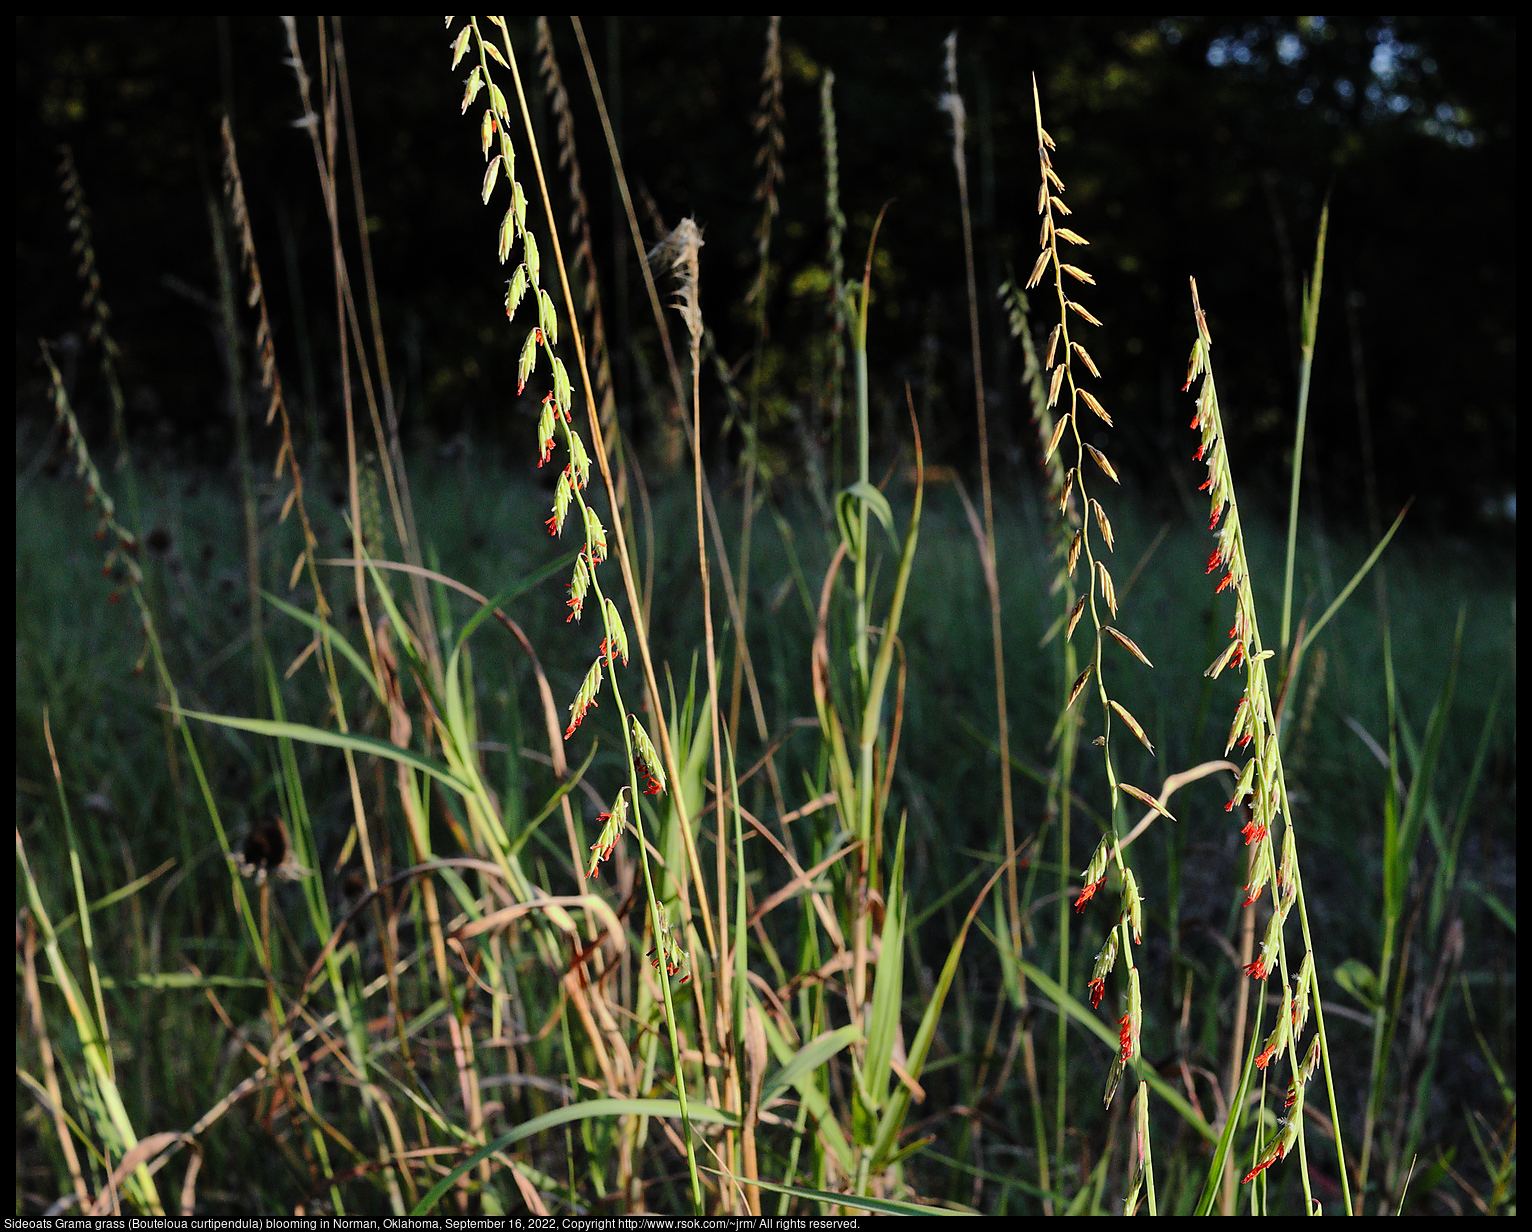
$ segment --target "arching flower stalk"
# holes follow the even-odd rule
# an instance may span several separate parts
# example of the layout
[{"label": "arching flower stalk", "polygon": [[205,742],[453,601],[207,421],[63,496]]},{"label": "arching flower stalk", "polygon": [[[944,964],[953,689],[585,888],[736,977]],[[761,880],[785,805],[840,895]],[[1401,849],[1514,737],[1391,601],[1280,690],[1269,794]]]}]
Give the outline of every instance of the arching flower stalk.
[{"label": "arching flower stalk", "polygon": [[[1047,408],[1062,406],[1044,454],[1045,465],[1065,446],[1073,456],[1058,492],[1060,518],[1075,527],[1067,552],[1066,572],[1072,580],[1083,558],[1087,584],[1066,619],[1065,636],[1069,641],[1088,609],[1094,636],[1088,663],[1071,686],[1064,709],[1071,709],[1093,681],[1100,704],[1101,728],[1093,743],[1101,748],[1111,795],[1112,828],[1100,840],[1084,873],[1075,909],[1082,912],[1106,880],[1110,865],[1118,870],[1122,886],[1120,910],[1111,935],[1098,954],[1089,986],[1093,1004],[1100,1004],[1106,981],[1120,953],[1127,968],[1127,1011],[1119,1022],[1121,1046],[1108,1078],[1103,1099],[1110,1106],[1124,1069],[1138,1054],[1142,1015],[1139,975],[1131,950],[1142,938],[1142,904],[1135,879],[1125,862],[1116,827],[1120,791],[1140,800],[1167,817],[1171,815],[1148,792],[1119,780],[1113,759],[1112,719],[1119,719],[1152,755],[1155,749],[1138,721],[1122,703],[1109,695],[1104,668],[1106,647],[1116,644],[1146,666],[1153,666],[1134,641],[1116,626],[1119,599],[1104,555],[1113,552],[1115,536],[1103,503],[1091,495],[1085,463],[1114,483],[1120,481],[1107,455],[1084,439],[1081,416],[1089,412],[1088,424],[1114,425],[1100,397],[1082,384],[1085,378],[1102,379],[1097,363],[1071,330],[1080,322],[1097,327],[1102,323],[1074,296],[1074,285],[1095,286],[1094,276],[1062,258],[1060,244],[1085,247],[1087,239],[1058,221],[1072,212],[1063,199],[1065,187],[1050,157],[1057,144],[1042,125],[1040,101],[1034,79],[1037,145],[1041,176],[1036,209],[1041,217],[1040,252],[1025,286],[1030,290],[1048,279],[1057,298],[1057,321],[1050,334],[1042,367],[1047,383]],[[1089,516],[1071,517],[1076,499]]]},{"label": "arching flower stalk", "polygon": [[[1227,739],[1226,754],[1238,747],[1249,754],[1225,811],[1249,810],[1241,833],[1250,852],[1244,904],[1255,903],[1269,884],[1274,907],[1257,958],[1243,968],[1246,975],[1262,982],[1277,970],[1283,978],[1278,1020],[1245,1070],[1234,1106],[1242,1109],[1253,1068],[1264,1070],[1287,1053],[1295,1060],[1286,1100],[1289,1112],[1242,1179],[1246,1182],[1285,1157],[1295,1143],[1303,1152],[1302,1111],[1305,1085],[1322,1057],[1333,1125],[1338,1124],[1322,1010],[1316,1014],[1317,1032],[1301,1065],[1296,1060],[1310,1005],[1319,1006],[1319,992],[1297,854],[1296,837],[1281,757],[1279,735],[1265,664],[1275,653],[1262,645],[1241,522],[1227,452],[1211,358],[1212,340],[1193,279],[1191,290],[1198,335],[1192,348],[1184,390],[1202,377],[1191,427],[1200,434],[1194,458],[1205,465],[1208,476],[1200,487],[1210,498],[1209,528],[1217,534],[1206,572],[1223,571],[1216,591],[1231,590],[1236,608],[1229,644],[1204,673],[1213,679],[1229,668],[1242,668],[1246,679]],[[1299,923],[1303,955],[1294,972],[1286,942],[1290,916]],[[1307,1196],[1309,1183],[1307,1167],[1302,1178]],[[1232,1114],[1226,1136],[1239,1119]],[[1280,855],[1275,835],[1281,834]]]},{"label": "arching flower stalk", "polygon": [[[536,317],[528,326],[518,352],[517,397],[543,373],[548,384],[536,426],[539,466],[554,460],[561,444],[568,459],[556,479],[552,512],[545,524],[551,535],[560,536],[572,511],[584,536],[568,586],[568,621],[580,621],[589,598],[602,619],[602,637],[571,707],[565,738],[571,737],[608,683],[620,713],[630,781],[619,789],[611,814],[602,816],[604,826],[585,876],[592,876],[621,839],[624,815],[644,786],[650,793],[665,787],[648,735],[636,748],[635,733],[643,733],[642,723],[624,705],[614,661],[627,658],[627,633],[615,604],[604,594],[598,568],[609,553],[605,526],[584,495],[591,476],[590,456],[572,421],[573,386],[567,369],[556,351],[561,326],[553,300],[541,282],[542,264],[539,244],[527,225],[527,194],[515,173],[515,150],[510,139],[511,111],[505,94],[495,82],[491,66],[506,70],[512,77],[522,123],[530,135],[531,118],[503,16],[484,19],[498,28],[503,48],[484,38],[477,16],[468,18],[451,43],[454,69],[473,51],[473,61],[460,104],[463,114],[483,96],[478,136],[486,163],[480,198],[488,205],[503,177],[507,199],[498,232],[497,253],[501,265],[510,262],[520,244],[520,256],[507,283],[503,309],[511,322],[529,299]],[[648,918],[669,977],[689,969],[681,938],[684,921],[673,931],[657,898],[643,833],[642,810],[633,808],[632,821],[639,840],[636,848],[648,897]],[[702,1212],[702,1186],[697,1166],[675,1010],[668,980],[661,981],[665,1023],[671,1047],[695,1212]],[[529,147],[550,226],[554,224],[535,142]],[[567,300],[569,292],[556,232],[550,244]],[[701,330],[694,294],[688,323]],[[449,30],[459,18],[446,18]]]}]

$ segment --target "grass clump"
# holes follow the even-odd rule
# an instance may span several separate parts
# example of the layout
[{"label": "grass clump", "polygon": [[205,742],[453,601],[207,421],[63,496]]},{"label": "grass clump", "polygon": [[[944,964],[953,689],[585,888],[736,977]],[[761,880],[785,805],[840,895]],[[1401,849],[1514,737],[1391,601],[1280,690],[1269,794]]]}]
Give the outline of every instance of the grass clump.
[{"label": "grass clump", "polygon": [[[1214,541],[1146,517],[1141,493],[1116,487],[1107,381],[1086,342],[1088,274],[1035,83],[1040,251],[1025,288],[1005,288],[1043,467],[1041,492],[991,475],[971,237],[966,247],[981,493],[926,465],[915,411],[905,456],[874,460],[870,443],[874,226],[860,279],[829,287],[818,351],[831,457],[811,472],[847,480],[794,506],[753,451],[768,386],[767,319],[783,130],[780,26],[767,27],[750,391],[731,402],[744,440],[740,493],[716,491],[704,466],[704,376],[717,370],[700,297],[703,234],[687,219],[646,247],[630,203],[627,218],[671,382],[651,410],[687,442],[690,482],[646,483],[611,389],[597,276],[567,94],[546,23],[536,47],[571,191],[577,257],[569,269],[517,49],[505,19],[450,19],[450,57],[483,159],[517,384],[506,403],[531,409],[522,458],[405,465],[371,278],[348,277],[336,168],[349,114],[339,28],[327,27],[317,106],[295,36],[290,48],[335,242],[345,474],[326,476],[289,424],[231,129],[225,128],[226,204],[277,451],[273,480],[187,497],[184,478],[144,469],[131,515],[115,505],[48,352],[57,418],[99,521],[111,593],[64,637],[62,571],[97,572],[65,536],[61,486],[18,482],[18,577],[36,601],[18,609],[18,866],[25,907],[18,967],[26,1150],[20,1205],[54,1210],[565,1213],[1172,1212],[1396,1209],[1412,1199],[1408,1159],[1434,1149],[1421,1184],[1437,1196],[1456,1164],[1429,1126],[1457,1048],[1481,1046],[1496,1079],[1474,1111],[1484,1209],[1514,1205],[1514,1007],[1495,1001],[1498,951],[1467,957],[1471,923],[1507,919],[1505,819],[1515,794],[1498,687],[1464,704],[1507,639],[1475,610],[1458,621],[1446,675],[1394,655],[1433,630],[1369,620],[1345,604],[1395,533],[1360,550],[1318,536],[1324,567],[1273,577],[1276,535],[1238,502],[1212,366],[1212,332],[1193,288],[1191,384]],[[843,258],[829,74],[820,92],[832,268]],[[960,211],[971,235],[955,39],[944,61]],[[1397,611],[1443,599],[1399,563],[1387,585]],[[140,650],[153,696],[102,682]],[[1311,354],[1322,279],[1317,255],[1303,322]],[[1285,615],[1273,646],[1260,633],[1275,596]],[[1300,588],[1328,606],[1290,619]]]}]

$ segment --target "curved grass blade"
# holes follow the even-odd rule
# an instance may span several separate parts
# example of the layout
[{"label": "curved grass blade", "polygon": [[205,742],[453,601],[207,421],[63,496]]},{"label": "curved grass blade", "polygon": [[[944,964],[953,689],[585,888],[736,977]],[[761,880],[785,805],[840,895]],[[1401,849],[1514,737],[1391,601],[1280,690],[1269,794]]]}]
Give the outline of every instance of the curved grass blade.
[{"label": "curved grass blade", "polygon": [[817,1037],[804,1046],[787,1062],[767,1078],[763,1085],[760,1098],[764,1107],[789,1085],[796,1085],[804,1074],[814,1072],[835,1055],[861,1037],[861,1029],[853,1024]]},{"label": "curved grass blade", "polygon": [[[1121,1047],[1117,1032],[1105,1023],[1088,1007],[1065,991],[1045,972],[1031,963],[1023,962],[1020,967],[1027,975],[1054,1003],[1064,1015],[1073,1019],[1091,1031],[1114,1051]],[[1151,1088],[1178,1112],[1186,1123],[1210,1143],[1219,1139],[1214,1129],[1190,1104],[1183,1095],[1150,1068],[1142,1067],[1138,1072]]]},{"label": "curved grass blade", "polygon": [[[868,1211],[873,1214],[959,1216],[970,1215],[976,1213],[894,1200],[858,1196],[815,1189],[786,1186],[762,1179],[754,1182],[761,1189],[789,1196]],[[737,1180],[731,1174],[712,1169],[703,1170],[731,1181]]]},{"label": "curved grass blade", "polygon": [[261,595],[277,609],[308,627],[317,635],[323,636],[352,663],[374,694],[380,703],[387,704],[384,691],[366,662],[352,644],[334,625],[321,621],[311,613],[288,603],[263,589]]},{"label": "curved grass blade", "polygon": [[[414,1207],[410,1214],[417,1216],[428,1214],[440,1198],[452,1188],[460,1178],[488,1157],[521,1140],[548,1129],[571,1122],[605,1116],[644,1116],[658,1118],[681,1118],[680,1101],[653,1099],[598,1099],[569,1105],[529,1120],[477,1150],[443,1177]],[[705,1104],[691,1103],[689,1110],[691,1121],[734,1126],[737,1118]]]},{"label": "curved grass blade", "polygon": [[304,724],[282,721],[243,718],[187,710],[178,706],[169,706],[167,710],[179,718],[197,719],[233,729],[266,736],[279,737],[383,757],[406,765],[431,775],[465,797],[473,796],[474,788],[438,763],[421,755],[378,739],[347,733],[338,733]]},{"label": "curved grass blade", "polygon": [[852,1153],[823,1093],[810,1076],[826,1061],[861,1036],[861,1028],[855,1024],[818,1036],[792,1056],[788,1044],[770,1015],[764,1015],[763,1022],[770,1047],[780,1060],[785,1058],[783,1067],[763,1084],[761,1103],[763,1107],[789,1083],[795,1086],[803,1103],[818,1125],[823,1144],[835,1157],[843,1173],[850,1174],[853,1169]]}]

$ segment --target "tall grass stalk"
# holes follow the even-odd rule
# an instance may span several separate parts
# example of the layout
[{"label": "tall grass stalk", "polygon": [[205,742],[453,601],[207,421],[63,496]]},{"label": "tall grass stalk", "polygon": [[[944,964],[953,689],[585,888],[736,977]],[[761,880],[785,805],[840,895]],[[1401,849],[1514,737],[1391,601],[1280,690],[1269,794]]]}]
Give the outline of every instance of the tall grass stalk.
[{"label": "tall grass stalk", "polygon": [[[1022,928],[1006,679],[999,563],[996,542],[985,384],[983,367],[966,149],[967,111],[958,87],[956,30],[945,41],[945,71],[947,91],[940,101],[952,124],[952,155],[958,184],[968,307],[970,344],[983,512],[983,525],[978,547],[988,597],[993,658],[997,739],[1000,767],[1001,819],[1007,892],[1004,906],[1010,955],[1022,953]],[[1003,1002],[997,998],[991,1037],[997,1032]],[[1032,1055],[1030,1024],[1025,1029],[1029,1063]],[[980,1071],[978,1087],[982,1088],[987,1076],[987,1061]],[[1042,1189],[1047,1190],[1047,1165],[1043,1156]]]},{"label": "tall grass stalk", "polygon": [[[1059,614],[1041,641],[1040,650],[1057,638],[1062,671],[1056,687],[1060,693],[1078,673],[1077,651],[1071,639],[1059,637],[1077,601],[1073,573],[1068,564],[1074,533],[1080,524],[1077,511],[1063,500],[1066,473],[1057,450],[1049,451],[1056,424],[1032,336],[1025,293],[1010,279],[1000,288],[1013,336],[1021,341],[1024,362],[1020,385],[1027,391],[1039,456],[1044,456],[1045,491],[1049,506],[1060,504],[1066,515],[1052,524],[1050,559],[1056,563],[1049,594],[1058,596]],[[1031,1103],[1033,1140],[1044,1214],[1054,1214],[1053,1190],[1050,1180],[1050,1154],[1062,1159],[1065,1112],[1068,1019],[1063,1013],[1057,1016],[1054,1125],[1056,1134],[1050,1146],[1034,1037],[1027,972],[1020,960],[1022,949],[1012,944],[1005,954],[1002,969],[1007,975],[1007,990],[1022,1021],[1023,1062]],[[1052,731],[1053,765],[1047,780],[1044,820],[1039,830],[1038,847],[1049,828],[1057,825],[1059,858],[1056,862],[1057,977],[1061,987],[1068,987],[1070,922],[1069,893],[1073,778],[1079,729],[1078,716],[1067,710],[1060,715]],[[1039,861],[1029,876],[1026,897],[1030,902]],[[1012,935],[1002,924],[996,931],[1004,945]]]},{"label": "tall grass stalk", "polygon": [[[1200,432],[1199,459],[1206,463],[1212,512],[1209,528],[1220,532],[1207,569],[1225,573],[1218,589],[1232,588],[1237,612],[1229,646],[1207,670],[1214,679],[1228,667],[1245,668],[1245,686],[1232,722],[1226,750],[1252,748],[1227,809],[1249,804],[1243,835],[1251,850],[1245,902],[1252,905],[1269,885],[1274,909],[1257,957],[1244,972],[1262,984],[1274,971],[1281,971],[1282,989],[1275,1025],[1257,1050],[1267,999],[1258,999],[1254,1033],[1198,1207],[1199,1214],[1210,1210],[1255,1071],[1289,1055],[1286,1114],[1273,1134],[1255,1148],[1243,1180],[1248,1184],[1298,1146],[1306,1205],[1313,1208],[1303,1115],[1306,1084],[1322,1062],[1341,1187],[1348,1214],[1352,1208],[1321,994],[1299,864],[1295,826],[1280,749],[1280,737],[1265,662],[1275,654],[1261,642],[1247,556],[1212,369],[1212,340],[1193,280],[1192,296],[1198,332],[1189,363],[1186,388],[1203,376],[1192,426]],[[1303,958],[1295,964],[1288,954],[1285,921],[1295,907],[1303,948]],[[1299,1055],[1311,1003],[1317,1032],[1300,1061]],[[1257,1209],[1264,1205],[1260,1184],[1251,1199]],[[1273,831],[1281,827],[1280,851]]]},{"label": "tall grass stalk", "polygon": [[125,487],[128,521],[135,533],[141,532],[137,471],[129,439],[125,401],[118,372],[120,350],[107,325],[110,313],[102,294],[91,218],[72,148],[63,144],[59,149],[59,172],[69,230],[74,234],[70,251],[80,259],[76,274],[85,287],[82,306],[89,319],[85,342],[100,345],[100,364],[110,403],[113,445],[118,453],[113,466]]},{"label": "tall grass stalk", "polygon": [[[1136,877],[1124,859],[1118,828],[1121,792],[1138,799],[1163,816],[1175,820],[1161,802],[1142,789],[1120,781],[1113,761],[1112,720],[1116,715],[1152,755],[1155,751],[1138,720],[1106,690],[1105,653],[1109,640],[1149,667],[1149,660],[1130,637],[1117,628],[1118,606],[1114,581],[1101,553],[1114,550],[1114,532],[1102,503],[1090,495],[1085,462],[1088,453],[1096,470],[1118,483],[1117,473],[1103,452],[1083,440],[1081,417],[1087,409],[1109,428],[1113,422],[1099,398],[1081,384],[1076,365],[1099,380],[1101,373],[1086,348],[1071,335],[1072,318],[1097,327],[1101,324],[1066,288],[1075,283],[1095,285],[1092,275],[1061,259],[1060,240],[1078,246],[1089,242],[1057,219],[1072,212],[1063,202],[1064,183],[1054,169],[1049,151],[1057,147],[1043,124],[1035,79],[1033,89],[1041,177],[1036,208],[1042,218],[1041,251],[1027,283],[1033,288],[1049,273],[1058,309],[1042,369],[1050,371],[1048,401],[1051,408],[1068,391],[1045,456],[1050,457],[1069,433],[1074,455],[1058,503],[1061,518],[1078,495],[1082,514],[1068,551],[1067,570],[1071,575],[1082,557],[1086,565],[1086,590],[1068,615],[1064,636],[1068,641],[1088,605],[1095,634],[1089,661],[1071,685],[1064,709],[1070,711],[1093,678],[1100,705],[1101,733],[1093,742],[1101,748],[1110,797],[1110,829],[1098,843],[1083,875],[1085,883],[1074,905],[1079,912],[1104,884],[1110,867],[1121,879],[1121,907],[1096,958],[1090,985],[1093,1008],[1099,1004],[1120,953],[1125,969],[1125,1011],[1118,1021],[1119,1046],[1107,1079],[1103,1103],[1110,1108],[1126,1066],[1138,1061],[1143,1018],[1141,980],[1132,947],[1142,944],[1143,904]],[[1132,1212],[1141,1189],[1147,1188],[1150,1213],[1157,1213],[1157,1191],[1145,1140],[1135,1136],[1139,1149],[1126,1207]]]},{"label": "tall grass stalk", "polygon": [[[780,208],[778,192],[783,176],[781,156],[784,142],[782,91],[783,87],[779,16],[770,16],[762,72],[762,92],[753,123],[762,140],[755,160],[761,174],[755,194],[762,211],[756,227],[757,273],[744,302],[755,312],[755,344],[750,385],[748,416],[745,426],[744,479],[737,573],[740,593],[748,597],[757,476],[760,469],[759,438],[771,282],[771,252],[772,224]],[[727,726],[732,739],[737,738],[740,698],[749,610],[748,602],[741,605],[735,629],[735,650],[730,689]]]},{"label": "tall grass stalk", "polygon": [[848,329],[848,302],[842,245],[847,221],[841,206],[837,124],[834,103],[835,73],[827,66],[822,73],[820,84],[821,139],[825,162],[825,207],[827,234],[827,258],[830,283],[827,310],[829,332],[828,417],[829,421],[832,489],[839,490],[841,485],[842,451],[841,440],[846,359],[845,339]]},{"label": "tall grass stalk", "polygon": [[[684,406],[689,402],[658,289],[641,234],[620,152],[580,19],[576,17],[570,19],[580,48],[606,141],[630,234],[669,373],[676,406]],[[741,622],[741,596],[734,585],[719,519],[709,485],[703,480],[702,497],[725,598],[736,626]],[[764,708],[747,646],[743,653],[744,672],[760,739],[767,740]],[[638,631],[640,657],[643,661],[650,702],[656,705],[659,694],[648,652],[647,632],[641,627]],[[785,797],[773,758],[767,757],[765,767],[778,811],[786,812]],[[665,724],[659,724],[662,752],[667,770],[674,776],[678,766]],[[698,892],[706,895],[700,884],[689,824],[681,826]],[[710,953],[717,950],[710,913],[705,909],[699,912]],[[619,525],[618,560],[628,560]],[[685,434],[691,434],[691,420],[683,415],[680,420]]]},{"label": "tall grass stalk", "polygon": [[981,345],[966,153],[966,109],[957,84],[957,38],[955,30],[946,40],[946,76],[948,92],[941,101],[951,119],[953,131],[953,157],[958,183],[963,236],[979,460],[984,517],[983,568],[989,600],[995,672],[997,731],[1000,754],[1001,801],[1012,945],[1020,952],[1019,900],[1015,862],[1016,841],[1010,758],[1009,726],[1004,663],[1004,649],[986,404]]}]

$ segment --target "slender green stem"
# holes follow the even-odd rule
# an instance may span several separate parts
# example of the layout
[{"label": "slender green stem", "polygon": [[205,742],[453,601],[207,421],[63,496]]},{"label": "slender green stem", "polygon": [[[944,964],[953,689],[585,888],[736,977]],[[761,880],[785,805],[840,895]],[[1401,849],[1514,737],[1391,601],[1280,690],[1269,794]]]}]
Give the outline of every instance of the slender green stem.
[{"label": "slender green stem", "polygon": [[1301,355],[1296,427],[1290,489],[1280,649],[1285,657],[1290,640],[1298,509],[1310,384],[1317,332],[1318,311],[1322,286],[1324,254],[1328,220],[1328,199],[1322,209],[1312,280],[1305,290],[1303,310]]}]

